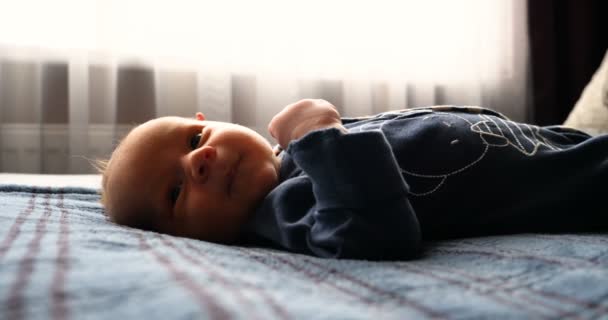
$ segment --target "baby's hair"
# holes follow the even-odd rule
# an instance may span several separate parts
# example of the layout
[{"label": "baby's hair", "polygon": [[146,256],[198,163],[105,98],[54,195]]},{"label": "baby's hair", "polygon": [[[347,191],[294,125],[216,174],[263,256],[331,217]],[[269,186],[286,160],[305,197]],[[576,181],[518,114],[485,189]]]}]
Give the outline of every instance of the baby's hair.
[{"label": "baby's hair", "polygon": [[90,161],[90,162],[93,167],[97,172],[98,173],[102,175],[102,187],[100,193],[101,197],[100,201],[102,205],[106,206],[106,192],[105,192],[107,176],[107,170],[110,160],[108,159],[95,159]]},{"label": "baby's hair", "polygon": [[101,187],[100,196],[101,196],[100,203],[105,207],[107,207],[107,193],[106,188],[108,175],[107,171],[113,154],[119,148],[126,137],[138,124],[132,124],[131,130],[123,137],[121,139],[115,140],[115,145],[109,158],[88,159],[90,164],[94,168],[97,173],[102,175]]},{"label": "baby's hair", "polygon": [[[111,161],[115,153],[120,147],[125,139],[135,127],[134,127],[116,145],[109,158],[101,158],[90,160],[88,161],[91,165],[98,173],[102,175],[100,195],[100,202],[105,209],[104,213],[112,222],[144,230],[155,230],[156,228],[151,218],[153,216],[149,213],[147,208],[137,207],[128,209],[127,211],[121,211],[122,213],[118,215],[116,211],[111,212],[107,210],[117,210],[116,208],[112,209],[110,208],[111,206],[107,186],[108,188],[108,176],[112,170],[110,168]],[[129,214],[124,214],[126,212]]]},{"label": "baby's hair", "polygon": [[[88,159],[90,164],[94,168],[97,173],[102,175],[100,195],[100,203],[105,207],[107,207],[107,189],[106,191],[108,175],[108,170],[112,156],[117,149],[119,148],[123,141],[126,136],[119,140],[118,140],[109,158]],[[127,135],[131,132],[134,127],[127,134]],[[107,214],[108,213],[104,211]]]}]

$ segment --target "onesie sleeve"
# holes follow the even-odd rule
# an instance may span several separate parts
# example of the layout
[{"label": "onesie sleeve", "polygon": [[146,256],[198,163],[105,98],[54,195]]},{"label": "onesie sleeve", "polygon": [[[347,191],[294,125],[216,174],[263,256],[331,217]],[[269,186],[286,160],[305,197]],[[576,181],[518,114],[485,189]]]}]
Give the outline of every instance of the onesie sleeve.
[{"label": "onesie sleeve", "polygon": [[408,186],[402,176],[390,145],[381,131],[350,132],[346,133],[334,128],[312,131],[301,139],[291,142],[286,151],[291,155],[295,163],[308,175],[312,182],[315,204],[306,214],[312,218],[306,242],[309,249],[318,256],[340,258],[385,259],[405,259],[414,257],[419,251],[421,234],[418,222],[408,198]]}]

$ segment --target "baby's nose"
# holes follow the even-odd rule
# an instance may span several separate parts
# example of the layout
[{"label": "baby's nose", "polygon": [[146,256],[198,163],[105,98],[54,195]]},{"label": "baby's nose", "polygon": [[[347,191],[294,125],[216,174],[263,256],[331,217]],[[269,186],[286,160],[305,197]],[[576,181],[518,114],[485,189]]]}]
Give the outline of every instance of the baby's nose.
[{"label": "baby's nose", "polygon": [[209,146],[205,146],[191,152],[189,156],[190,164],[189,168],[191,176],[195,182],[201,183],[205,183],[209,177],[211,169],[216,158],[216,148]]}]

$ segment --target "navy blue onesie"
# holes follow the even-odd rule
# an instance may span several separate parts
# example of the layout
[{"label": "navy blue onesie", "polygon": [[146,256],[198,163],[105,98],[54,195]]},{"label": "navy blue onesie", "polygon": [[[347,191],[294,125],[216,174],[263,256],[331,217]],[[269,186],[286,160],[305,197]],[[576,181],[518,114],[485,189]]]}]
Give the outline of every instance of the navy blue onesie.
[{"label": "navy blue onesie", "polygon": [[406,259],[415,257],[419,253],[422,240],[510,233],[599,230],[608,226],[608,215],[602,207],[608,194],[608,136],[592,137],[580,131],[558,126],[540,127],[511,121],[500,114],[483,108],[440,106],[383,113],[372,117],[342,119],[348,134],[333,128],[314,131],[291,143],[282,154],[279,185],[268,194],[246,227],[247,238],[254,243],[266,243],[288,250],[322,257],[376,259]]}]

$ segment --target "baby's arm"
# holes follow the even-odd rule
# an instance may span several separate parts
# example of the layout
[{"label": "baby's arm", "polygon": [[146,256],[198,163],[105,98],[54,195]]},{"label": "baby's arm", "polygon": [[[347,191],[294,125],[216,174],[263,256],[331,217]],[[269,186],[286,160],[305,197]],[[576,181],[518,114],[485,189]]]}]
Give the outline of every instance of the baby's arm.
[{"label": "baby's arm", "polygon": [[331,104],[322,100],[304,100],[288,106],[274,118],[269,126],[270,132],[293,158],[294,162],[307,174],[312,182],[315,204],[308,212],[314,222],[305,241],[309,249],[319,256],[330,257],[376,259],[400,259],[412,257],[418,253],[420,242],[420,232],[418,222],[407,197],[409,188],[402,177],[388,141],[380,131],[350,133],[342,126],[339,114]]}]

